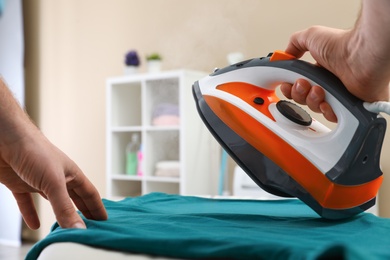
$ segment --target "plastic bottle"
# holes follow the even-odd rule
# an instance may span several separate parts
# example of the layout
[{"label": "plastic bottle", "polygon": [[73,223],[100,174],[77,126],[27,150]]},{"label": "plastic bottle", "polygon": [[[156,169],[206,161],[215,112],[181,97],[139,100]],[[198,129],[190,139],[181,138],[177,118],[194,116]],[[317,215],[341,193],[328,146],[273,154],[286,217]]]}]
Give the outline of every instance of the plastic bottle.
[{"label": "plastic bottle", "polygon": [[140,149],[140,145],[139,136],[137,133],[134,133],[131,138],[131,142],[127,145],[126,150],[126,174],[129,175],[137,175],[138,167],[138,153]]},{"label": "plastic bottle", "polygon": [[138,176],[142,176],[143,175],[142,168],[143,153],[142,149],[142,145],[141,143],[140,148],[137,154],[138,164],[137,170],[137,174]]}]

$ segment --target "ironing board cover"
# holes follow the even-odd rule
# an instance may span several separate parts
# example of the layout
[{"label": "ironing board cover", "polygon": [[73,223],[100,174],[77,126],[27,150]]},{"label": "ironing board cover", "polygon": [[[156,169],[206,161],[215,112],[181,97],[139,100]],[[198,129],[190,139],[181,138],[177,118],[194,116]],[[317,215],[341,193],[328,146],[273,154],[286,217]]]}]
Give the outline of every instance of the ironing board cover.
[{"label": "ironing board cover", "polygon": [[275,200],[269,201],[225,199],[213,199],[157,193],[153,193],[135,198],[127,198],[118,202],[103,200],[109,215],[108,221],[94,221],[85,219],[87,229],[61,229],[56,222],[47,237],[35,244],[26,257],[27,260],[36,259],[44,248],[52,243],[63,242],[74,242],[106,249],[178,258],[207,259],[323,259],[390,259],[390,219],[380,218],[368,213],[363,213],[347,220],[330,221],[322,219],[307,206],[298,200]]}]

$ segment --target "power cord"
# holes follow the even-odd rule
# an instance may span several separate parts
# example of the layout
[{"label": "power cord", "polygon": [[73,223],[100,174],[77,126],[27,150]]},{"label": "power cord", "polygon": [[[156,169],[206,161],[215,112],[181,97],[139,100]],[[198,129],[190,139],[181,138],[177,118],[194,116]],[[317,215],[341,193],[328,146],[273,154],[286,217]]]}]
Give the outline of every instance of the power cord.
[{"label": "power cord", "polygon": [[382,112],[387,114],[390,115],[390,102],[382,101],[379,101],[375,102],[371,102],[373,103],[365,102],[363,104],[364,108],[369,111],[374,113],[378,113]]}]

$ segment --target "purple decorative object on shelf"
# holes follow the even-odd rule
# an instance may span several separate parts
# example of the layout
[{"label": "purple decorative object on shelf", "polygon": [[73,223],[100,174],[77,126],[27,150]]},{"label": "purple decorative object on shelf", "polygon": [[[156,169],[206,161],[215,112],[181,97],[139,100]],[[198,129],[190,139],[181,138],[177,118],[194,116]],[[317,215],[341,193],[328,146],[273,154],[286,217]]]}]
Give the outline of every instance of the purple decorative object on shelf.
[{"label": "purple decorative object on shelf", "polygon": [[125,64],[128,66],[134,66],[138,67],[140,65],[140,61],[137,52],[134,50],[132,50],[128,52],[125,57]]}]

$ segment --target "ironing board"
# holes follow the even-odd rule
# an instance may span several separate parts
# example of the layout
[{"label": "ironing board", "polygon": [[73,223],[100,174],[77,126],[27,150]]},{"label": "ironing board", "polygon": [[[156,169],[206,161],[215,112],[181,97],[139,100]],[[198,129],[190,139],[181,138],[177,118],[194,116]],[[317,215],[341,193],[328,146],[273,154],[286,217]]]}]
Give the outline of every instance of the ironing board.
[{"label": "ironing board", "polygon": [[[323,258],[358,259],[390,259],[390,219],[379,218],[369,213],[363,213],[346,220],[331,221],[322,219],[307,206],[298,200],[254,200],[214,199],[154,193],[134,198],[127,198],[118,202],[103,200],[110,218],[106,221],[85,220],[88,230],[62,229],[55,223],[49,235],[34,246],[27,255],[26,260],[38,259],[72,259],[74,255],[88,252],[89,260],[93,251],[104,258],[92,259],[189,259],[215,258],[224,259],[319,259]],[[54,253],[63,252],[59,255]]]}]

